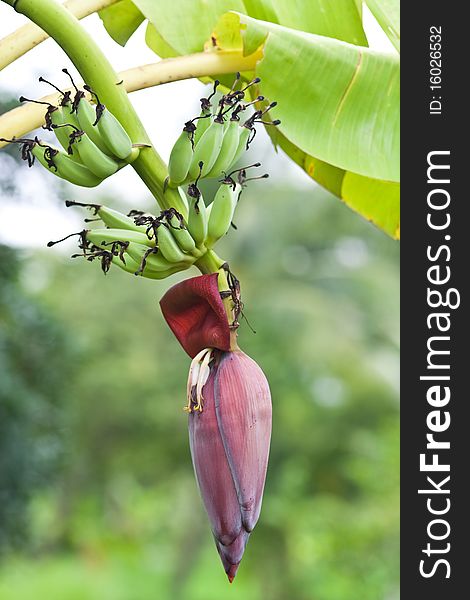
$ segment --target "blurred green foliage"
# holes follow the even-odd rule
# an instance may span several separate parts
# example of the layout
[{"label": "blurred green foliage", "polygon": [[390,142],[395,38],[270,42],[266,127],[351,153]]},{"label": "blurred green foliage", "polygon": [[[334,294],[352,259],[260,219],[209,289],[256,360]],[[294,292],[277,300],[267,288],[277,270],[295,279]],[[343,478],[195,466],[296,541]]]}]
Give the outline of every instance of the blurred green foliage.
[{"label": "blurred green foliage", "polygon": [[[218,250],[241,281],[246,315],[256,334],[242,321],[239,345],[261,365],[272,386],[274,425],[271,457],[262,512],[234,584],[230,587],[220,564],[192,472],[184,407],[188,360],[164,323],[157,301],[174,277],[164,283],[137,279],[113,267],[105,278],[96,264],[73,260],[53,249],[19,259],[4,250],[0,261],[0,382],[0,475],[1,479],[0,542],[9,551],[0,564],[0,600],[382,600],[398,599],[398,246],[321,190],[295,188],[288,179],[284,185],[254,182],[242,196],[236,218],[237,231],[231,231]],[[12,551],[18,530],[29,538],[28,547]]]},{"label": "blurred green foliage", "polygon": [[10,549],[23,547],[27,542],[28,525],[25,518],[28,503],[35,491],[46,486],[58,464],[61,446],[60,434],[62,386],[67,377],[69,351],[68,341],[61,328],[34,300],[25,296],[18,283],[19,262],[13,251],[0,245],[0,487],[0,554]]}]

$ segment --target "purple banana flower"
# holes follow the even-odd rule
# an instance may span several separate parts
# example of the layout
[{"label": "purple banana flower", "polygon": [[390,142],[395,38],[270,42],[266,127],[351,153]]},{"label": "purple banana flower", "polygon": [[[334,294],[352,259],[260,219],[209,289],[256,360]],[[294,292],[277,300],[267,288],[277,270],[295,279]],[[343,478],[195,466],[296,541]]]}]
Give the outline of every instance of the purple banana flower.
[{"label": "purple banana flower", "polygon": [[241,350],[231,352],[214,351],[209,374],[198,398],[197,385],[190,387],[189,424],[190,445],[194,468],[202,498],[209,518],[219,554],[230,582],[235,576],[250,534],[259,518],[267,467],[271,432],[271,398],[267,380],[258,365]]},{"label": "purple banana flower", "polygon": [[[188,380],[189,440],[195,474],[220,557],[230,582],[234,579],[250,534],[259,519],[268,461],[272,415],[270,390],[265,376],[257,363],[237,348],[231,351],[226,348],[230,332],[217,285],[217,275],[206,275],[178,284],[169,290],[162,299],[161,304],[165,318],[187,352],[193,357]],[[211,342],[221,340],[219,348],[205,346],[209,335]],[[201,332],[197,334],[197,322],[202,323]]]}]

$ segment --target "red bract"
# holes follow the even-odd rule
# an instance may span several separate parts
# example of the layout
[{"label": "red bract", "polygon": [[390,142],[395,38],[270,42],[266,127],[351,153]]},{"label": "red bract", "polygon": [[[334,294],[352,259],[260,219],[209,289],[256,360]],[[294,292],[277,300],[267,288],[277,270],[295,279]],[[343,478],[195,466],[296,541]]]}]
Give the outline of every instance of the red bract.
[{"label": "red bract", "polygon": [[215,348],[228,351],[230,347],[230,330],[224,305],[220,296],[217,283],[218,273],[190,278],[171,287],[162,298],[160,304],[164,316],[169,326],[184,349],[192,358],[204,348]]},{"label": "red bract", "polygon": [[[188,387],[190,395],[188,408],[190,445],[194,468],[201,494],[212,528],[219,554],[230,582],[235,576],[249,536],[259,518],[268,460],[271,430],[271,400],[268,382],[260,368],[254,361],[241,351],[231,352],[212,352],[207,374],[199,362],[199,356],[193,363]],[[202,376],[205,382],[203,386],[197,386],[196,380]]]}]

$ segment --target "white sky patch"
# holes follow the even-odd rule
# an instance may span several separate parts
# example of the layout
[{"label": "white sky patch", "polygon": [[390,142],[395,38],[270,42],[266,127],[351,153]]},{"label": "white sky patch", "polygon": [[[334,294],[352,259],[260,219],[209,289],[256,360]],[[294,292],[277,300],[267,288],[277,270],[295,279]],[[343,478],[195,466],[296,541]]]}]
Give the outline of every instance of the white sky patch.
[{"label": "white sky patch", "polygon": [[370,48],[385,52],[396,53],[397,51],[367,6],[363,2],[363,25]]}]

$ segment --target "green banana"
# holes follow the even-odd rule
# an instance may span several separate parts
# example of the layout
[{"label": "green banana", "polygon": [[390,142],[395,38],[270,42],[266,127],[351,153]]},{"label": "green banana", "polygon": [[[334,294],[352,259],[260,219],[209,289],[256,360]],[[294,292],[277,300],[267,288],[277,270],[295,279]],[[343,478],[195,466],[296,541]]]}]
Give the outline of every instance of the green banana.
[{"label": "green banana", "polygon": [[173,147],[170,155],[168,167],[169,177],[169,183],[170,187],[176,187],[186,179],[192,159],[193,155],[192,141],[191,138],[192,132],[188,130],[188,124],[193,123],[187,122],[182,132],[176,141]]},{"label": "green banana", "polygon": [[231,119],[224,133],[221,149],[211,169],[207,174],[206,177],[219,177],[223,171],[228,171],[234,162],[234,158],[239,146],[241,128],[237,119]]},{"label": "green banana", "polygon": [[[83,92],[78,92],[79,95],[74,102],[77,115],[80,126],[100,150],[114,158],[124,160],[128,163],[133,162],[141,150],[133,148],[131,140],[129,136],[121,124],[113,114],[102,104],[98,103],[95,110],[90,102],[84,97]],[[83,87],[92,93],[88,86]]]},{"label": "green banana", "polygon": [[200,198],[192,197],[190,199],[188,214],[188,223],[187,221],[188,230],[198,247],[203,246],[207,235],[207,230],[208,224],[206,208],[202,196],[198,196]]},{"label": "green banana", "polygon": [[73,184],[85,187],[94,187],[101,183],[102,179],[98,177],[82,164],[77,162],[66,153],[58,149],[40,142],[37,142],[31,149],[32,153],[44,167],[57,176],[68,181]]},{"label": "green banana", "polygon": [[84,85],[84,89],[94,96],[96,100],[96,117],[93,123],[97,128],[104,144],[113,156],[125,161],[135,160],[135,157],[132,157],[133,147],[132,142],[126,130],[117,118],[107,109],[105,105],[101,103],[98,96],[88,85]]},{"label": "green banana", "polygon": [[167,218],[170,231],[178,245],[183,251],[191,254],[195,253],[200,257],[200,252],[196,250],[195,242],[188,230],[186,224],[179,219],[175,214],[173,214]]},{"label": "green banana", "polygon": [[112,264],[118,266],[123,270],[130,273],[152,279],[159,280],[163,279],[173,274],[182,270],[187,267],[175,266],[164,271],[157,271],[145,268],[141,273],[140,268],[140,263],[132,259],[126,251],[124,254],[125,264],[121,259],[113,260]]},{"label": "green banana", "polygon": [[70,99],[63,99],[59,107],[61,109],[62,115],[63,123],[68,123],[75,126],[75,127],[79,128],[79,123],[78,118],[76,114],[73,109],[73,105]]},{"label": "green banana", "polygon": [[157,230],[157,245],[163,257],[171,263],[187,263],[191,264],[195,261],[195,257],[190,255],[184,254],[178,245],[170,232],[168,227],[165,224],[161,224]]},{"label": "green banana", "polygon": [[59,118],[54,118],[54,123],[53,130],[56,138],[64,150],[66,150],[70,157],[79,162],[82,162],[77,149],[70,146],[70,140],[69,138],[72,128],[58,123]]},{"label": "green banana", "polygon": [[212,206],[208,222],[208,230],[205,244],[207,248],[211,248],[220,238],[226,234],[230,227],[241,188],[240,184],[235,185],[223,183],[219,188],[215,196]]},{"label": "green banana", "polygon": [[212,114],[210,108],[206,109],[202,109],[200,114],[197,120],[196,128],[193,135],[193,142],[195,146],[198,143],[204,133],[211,124],[211,116]]},{"label": "green banana", "polygon": [[[78,127],[78,121],[75,115],[70,113],[67,105],[61,106],[60,106],[53,111],[48,111],[50,122],[50,126],[59,142],[64,149],[68,151],[70,143],[69,137],[74,127]],[[80,161],[79,155],[72,147],[70,155],[76,160]]]},{"label": "green banana", "polygon": [[[195,244],[187,230],[178,228],[178,233],[183,234],[180,238],[185,240],[180,248],[177,238],[170,233],[173,229],[157,219],[153,219],[157,223],[154,230],[156,234],[156,240],[150,240],[146,233],[146,226],[136,225],[132,219],[107,207],[101,206],[96,209],[96,213],[110,229],[91,230],[87,235],[87,239],[96,245],[101,247],[104,241],[106,246],[113,242],[131,242],[145,248],[158,248],[161,255],[149,255],[149,264],[155,264],[159,271],[168,266],[166,262],[173,264],[177,263],[192,264],[200,254],[195,248]],[[138,261],[138,251],[131,246],[128,251],[134,259]],[[194,251],[194,256],[186,254],[180,249],[184,246],[190,250]],[[179,221],[175,216],[175,224],[179,225]]]},{"label": "green banana", "polygon": [[98,229],[88,230],[86,233],[86,239],[97,246],[107,248],[105,247],[115,242],[134,242],[151,248],[155,246],[154,241],[149,240],[145,233],[123,229]]},{"label": "green banana", "polygon": [[75,147],[84,165],[88,167],[94,174],[103,179],[115,173],[119,168],[119,164],[113,159],[99,149],[84,131],[73,132],[70,136],[70,148]]},{"label": "green banana", "polygon": [[78,120],[79,128],[85,132],[88,136],[101,151],[109,155],[112,154],[105,143],[98,128],[95,124],[96,117],[95,110],[90,102],[83,96],[78,101],[74,101],[74,109]]},{"label": "green banana", "polygon": [[132,164],[136,159],[139,156],[141,148],[137,146],[133,146],[130,154],[127,158],[126,156],[125,163],[123,164]]},{"label": "green banana", "polygon": [[85,96],[85,92],[78,89],[72,76],[66,68],[61,69],[69,78],[75,90],[75,95],[72,104],[72,111],[76,114],[79,124],[79,129],[84,131],[97,147],[104,153],[114,157],[112,152],[108,148],[97,125],[98,117],[98,111],[104,111],[104,106],[100,105],[97,95],[85,84],[84,89],[95,97],[97,102],[96,109]]},{"label": "green banana", "polygon": [[103,205],[101,205],[96,213],[108,228],[122,229],[139,232],[145,234],[146,230],[145,226],[136,225],[133,218],[123,214],[115,210]]},{"label": "green banana", "polygon": [[249,128],[242,125],[241,127],[239,124],[239,140],[237,148],[232,158],[231,165],[227,167],[227,170],[231,168],[235,164],[236,164],[243,154],[247,149],[247,144],[252,130]]},{"label": "green banana", "polygon": [[115,156],[123,160],[127,159],[132,151],[132,143],[130,138],[125,129],[114,115],[102,104],[98,104],[96,114],[97,127],[104,143],[110,152]]},{"label": "green banana", "polygon": [[[189,176],[190,180],[195,180],[200,173],[201,177],[205,177],[212,168],[221,149],[224,135],[224,121],[216,118],[206,130],[195,147],[189,171]],[[202,171],[198,164],[203,162]]]},{"label": "green banana", "polygon": [[[58,107],[48,102],[33,100],[21,95],[18,101],[23,102],[29,102],[40,105],[45,105],[48,107],[44,116],[45,124],[43,128],[54,132],[57,139],[63,148],[68,151],[69,156],[74,153],[69,148],[69,140],[70,128],[63,125],[71,125],[72,128],[78,124],[75,116],[70,114],[70,119],[64,119],[64,111],[67,112],[65,107],[71,107],[70,92],[64,93],[57,87],[41,77],[40,76],[39,80],[47,83],[53,87],[63,95],[62,99]],[[77,153],[72,157],[79,162],[81,162]],[[33,145],[28,144],[30,151]]]},{"label": "green banana", "polygon": [[[113,258],[112,264],[118,266],[125,271],[133,274],[137,274],[140,269],[140,263],[136,261],[125,251],[123,257],[124,255],[125,264],[120,258],[120,257],[115,260]],[[144,277],[149,277],[149,273],[147,271],[146,273],[140,272],[140,274],[146,276]]]},{"label": "green banana", "polygon": [[[201,111],[199,116],[197,119],[196,129],[193,135],[193,144],[196,145],[204,133],[210,125],[212,121],[210,117],[213,114],[211,109],[215,103],[216,107],[222,95],[216,91],[220,83],[218,80],[215,79],[212,93],[207,98],[203,98],[200,100],[201,106]],[[214,98],[214,101],[210,101]]]},{"label": "green banana", "polygon": [[[154,271],[159,272],[174,268],[176,263],[171,263],[162,256],[160,252],[156,253],[151,253],[146,256],[145,266],[144,271]],[[131,241],[125,251],[140,267],[143,258],[147,251],[150,249],[146,246]],[[180,263],[177,265],[186,268],[188,264]]]}]

